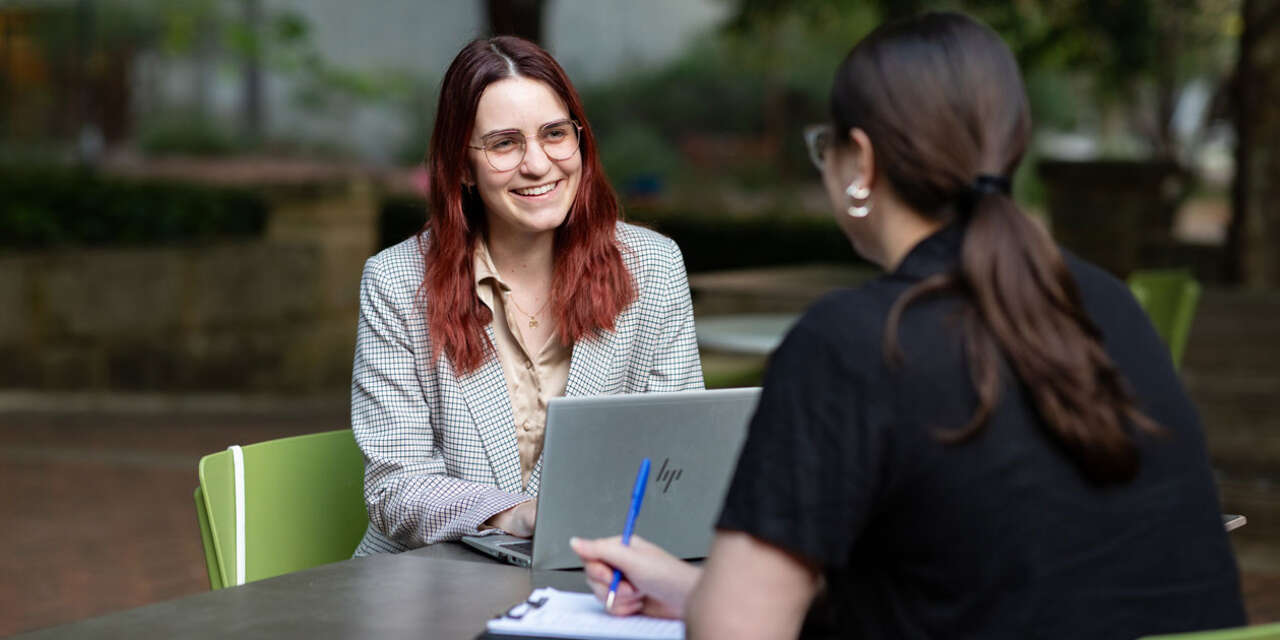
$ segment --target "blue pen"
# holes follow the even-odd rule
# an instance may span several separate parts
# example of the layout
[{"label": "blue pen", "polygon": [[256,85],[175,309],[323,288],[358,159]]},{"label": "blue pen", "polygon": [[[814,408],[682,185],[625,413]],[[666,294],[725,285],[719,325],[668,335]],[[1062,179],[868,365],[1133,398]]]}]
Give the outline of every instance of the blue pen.
[{"label": "blue pen", "polygon": [[[644,458],[639,468],[633,489],[631,502],[622,537],[623,546],[629,546],[631,536],[642,504],[651,464],[650,459]],[[622,575],[621,571],[615,568],[613,574],[611,583],[606,601],[606,611],[611,610]]]}]

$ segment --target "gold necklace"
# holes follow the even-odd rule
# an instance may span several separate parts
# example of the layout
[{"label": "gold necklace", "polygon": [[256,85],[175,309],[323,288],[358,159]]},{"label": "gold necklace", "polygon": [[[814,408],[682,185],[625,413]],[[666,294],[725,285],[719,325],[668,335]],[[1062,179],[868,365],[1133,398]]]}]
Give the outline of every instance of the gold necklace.
[{"label": "gold necklace", "polygon": [[536,328],[539,324],[536,316],[542,312],[546,308],[550,301],[550,297],[535,313],[531,314],[520,307],[513,294],[509,289],[507,292],[507,298],[519,312],[529,317],[529,328]]}]

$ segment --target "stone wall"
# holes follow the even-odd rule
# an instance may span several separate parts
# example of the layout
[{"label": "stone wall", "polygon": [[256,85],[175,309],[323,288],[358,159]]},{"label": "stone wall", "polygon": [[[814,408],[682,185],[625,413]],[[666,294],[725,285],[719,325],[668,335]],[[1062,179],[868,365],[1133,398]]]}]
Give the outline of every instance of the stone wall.
[{"label": "stone wall", "polygon": [[0,388],[96,390],[228,390],[255,392],[302,392],[338,390],[349,384],[358,308],[358,284],[363,262],[375,249],[376,200],[367,180],[347,179],[337,182],[265,189],[272,207],[265,237],[195,246],[0,253]]}]

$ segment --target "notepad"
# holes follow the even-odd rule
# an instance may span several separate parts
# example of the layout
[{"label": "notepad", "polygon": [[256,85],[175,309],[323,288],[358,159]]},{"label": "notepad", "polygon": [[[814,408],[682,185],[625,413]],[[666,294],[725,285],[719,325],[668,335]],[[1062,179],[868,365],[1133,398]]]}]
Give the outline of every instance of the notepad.
[{"label": "notepad", "polygon": [[504,615],[488,622],[487,631],[496,634],[540,636],[583,639],[612,638],[627,640],[679,640],[684,638],[684,625],[683,621],[662,619],[638,615],[621,617],[606,613],[602,604],[590,594],[561,591],[549,587],[533,590],[527,601],[514,606]]}]

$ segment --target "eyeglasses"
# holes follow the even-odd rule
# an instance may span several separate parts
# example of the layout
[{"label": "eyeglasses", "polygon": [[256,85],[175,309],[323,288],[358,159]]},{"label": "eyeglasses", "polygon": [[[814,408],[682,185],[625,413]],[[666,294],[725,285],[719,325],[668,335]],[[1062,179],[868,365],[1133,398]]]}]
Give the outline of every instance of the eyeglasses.
[{"label": "eyeglasses", "polygon": [[522,163],[526,155],[528,138],[537,138],[538,142],[546,155],[553,160],[565,160],[573,156],[579,148],[581,125],[570,119],[545,124],[534,136],[525,136],[520,131],[510,130],[490,133],[481,138],[481,146],[467,145],[473,149],[482,150],[490,166],[496,171],[503,172],[513,170]]},{"label": "eyeglasses", "polygon": [[803,133],[811,162],[821,172],[824,167],[827,154],[834,142],[834,130],[831,124],[813,124],[805,127]]}]

